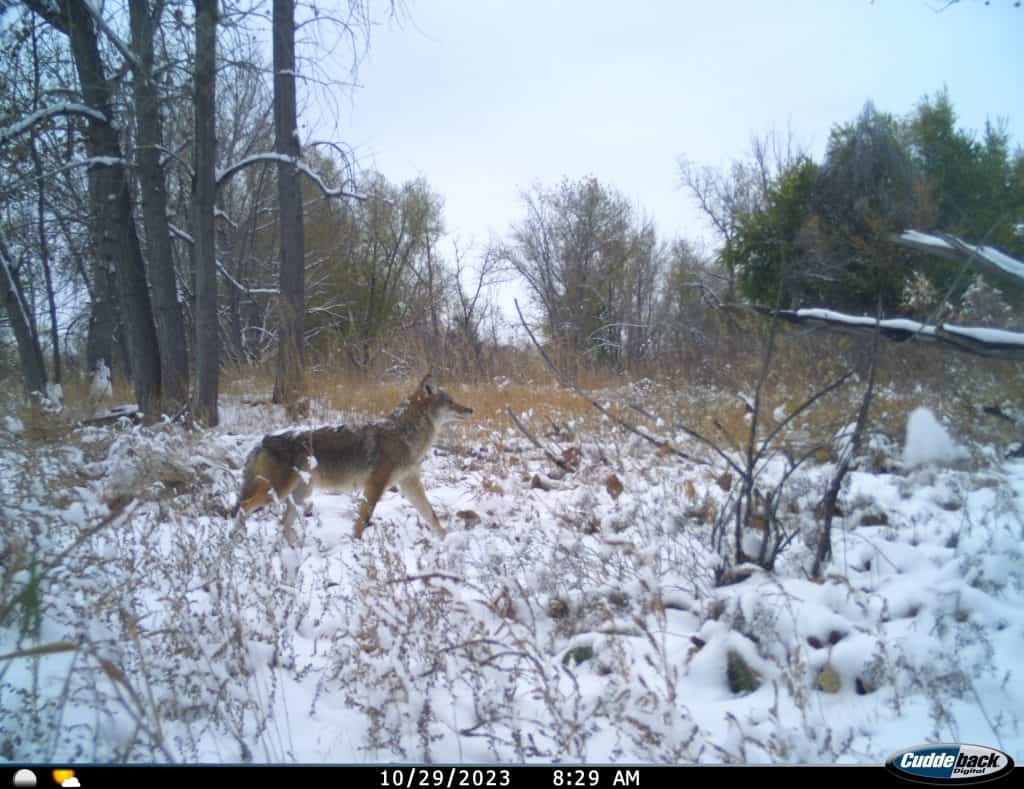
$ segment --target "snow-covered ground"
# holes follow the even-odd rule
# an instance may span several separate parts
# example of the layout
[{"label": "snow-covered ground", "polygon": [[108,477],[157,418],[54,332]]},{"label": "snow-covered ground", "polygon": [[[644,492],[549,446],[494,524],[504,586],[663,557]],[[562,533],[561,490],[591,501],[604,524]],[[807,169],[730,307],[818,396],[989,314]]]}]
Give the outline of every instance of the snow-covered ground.
[{"label": "snow-covered ground", "polygon": [[[229,519],[244,455],[260,435],[285,424],[276,411],[227,402],[217,431],[190,434],[175,426],[78,427],[59,442],[32,443],[17,419],[0,420],[0,654],[0,694],[0,758],[8,760],[435,762],[880,763],[895,750],[931,740],[988,744],[1024,759],[1024,697],[1020,657],[1024,644],[1024,462],[949,435],[933,416],[921,418],[901,446],[878,450],[847,478],[825,580],[809,579],[818,522],[815,512],[834,465],[805,465],[790,479],[780,512],[797,535],[770,573],[758,570],[739,582],[722,586],[711,526],[731,499],[723,465],[680,432],[673,442],[709,465],[680,461],[627,434],[568,423],[560,436],[546,437],[541,419],[532,428],[553,448],[577,447],[579,470],[564,475],[505,423],[449,426],[423,465],[426,492],[451,534],[436,540],[401,496],[386,493],[362,542],[351,537],[356,497],[317,494],[297,549],[283,542],[274,512],[252,516],[245,536],[233,535]],[[781,455],[762,472],[766,486],[785,472]],[[318,420],[348,421],[354,416],[319,413]]]}]

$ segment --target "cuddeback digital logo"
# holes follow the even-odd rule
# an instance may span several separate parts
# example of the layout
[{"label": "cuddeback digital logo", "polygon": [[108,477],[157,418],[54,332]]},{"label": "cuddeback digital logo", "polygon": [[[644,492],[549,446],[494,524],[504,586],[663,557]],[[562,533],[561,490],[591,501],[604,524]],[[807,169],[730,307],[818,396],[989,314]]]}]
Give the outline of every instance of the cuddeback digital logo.
[{"label": "cuddeback digital logo", "polygon": [[966,784],[994,780],[1013,770],[1014,762],[1006,753],[989,747],[976,745],[940,743],[918,746],[898,752],[889,758],[885,766],[896,775],[910,781],[933,784],[951,783]]}]

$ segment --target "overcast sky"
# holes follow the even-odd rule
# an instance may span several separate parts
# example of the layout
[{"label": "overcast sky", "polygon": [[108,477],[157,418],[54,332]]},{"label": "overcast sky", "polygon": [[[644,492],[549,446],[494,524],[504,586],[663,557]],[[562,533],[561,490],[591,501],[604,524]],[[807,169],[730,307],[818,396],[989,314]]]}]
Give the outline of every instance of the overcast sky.
[{"label": "overcast sky", "polygon": [[358,74],[361,87],[341,107],[336,132],[352,145],[362,166],[375,168],[395,182],[423,175],[443,197],[448,230],[465,242],[486,243],[491,234],[503,235],[522,212],[517,193],[537,180],[546,185],[591,174],[621,191],[654,218],[661,236],[711,237],[686,194],[678,189],[676,161],[682,155],[701,164],[721,165],[744,153],[752,133],[789,126],[815,157],[820,159],[831,125],[854,118],[868,98],[881,110],[904,115],[921,97],[947,87],[963,126],[981,130],[987,118],[1007,117],[1014,142],[1023,142],[1024,9],[1013,9],[1013,0],[967,1],[936,14],[941,0],[687,0],[656,2],[525,0],[410,0],[403,24],[386,23],[373,29],[370,51]]}]

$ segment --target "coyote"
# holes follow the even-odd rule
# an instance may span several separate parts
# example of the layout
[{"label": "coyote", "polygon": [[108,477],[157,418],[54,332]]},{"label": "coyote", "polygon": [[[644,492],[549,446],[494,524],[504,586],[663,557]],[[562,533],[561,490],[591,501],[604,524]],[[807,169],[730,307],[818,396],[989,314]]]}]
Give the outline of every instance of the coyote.
[{"label": "coyote", "polygon": [[301,507],[314,488],[346,492],[362,486],[364,495],[354,527],[354,538],[360,539],[369,522],[377,502],[388,487],[395,484],[439,537],[446,534],[426,496],[420,476],[420,463],[430,447],[439,428],[449,421],[466,419],[474,410],[456,403],[444,390],[436,388],[429,373],[422,380],[411,398],[386,419],[359,426],[325,427],[302,431],[295,430],[266,435],[247,457],[242,487],[232,516],[241,515],[240,523],[244,523],[245,515],[278,499],[288,499],[282,523],[288,544],[296,545],[296,538],[292,526]]}]

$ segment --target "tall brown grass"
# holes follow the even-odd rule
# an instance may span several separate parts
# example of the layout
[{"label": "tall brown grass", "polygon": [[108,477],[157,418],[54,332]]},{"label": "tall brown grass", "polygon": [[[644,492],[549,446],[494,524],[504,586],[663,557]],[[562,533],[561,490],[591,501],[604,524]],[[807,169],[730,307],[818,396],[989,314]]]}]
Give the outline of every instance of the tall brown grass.
[{"label": "tall brown grass", "polygon": [[[438,360],[416,350],[382,349],[369,369],[356,369],[342,356],[313,358],[308,365],[304,385],[306,396],[317,404],[316,412],[347,412],[376,416],[386,414],[411,393],[422,374],[432,369],[438,383],[476,411],[475,422],[508,424],[506,407],[522,414],[532,411],[541,423],[576,421],[597,425],[603,418],[581,398],[560,384],[533,347],[487,346],[481,357],[463,358],[448,354]],[[749,417],[742,396],[750,396],[760,375],[768,325],[763,319],[749,319],[720,334],[713,348],[685,347],[672,357],[652,360],[623,369],[564,360],[554,348],[556,361],[581,389],[601,397],[630,421],[667,434],[678,421],[730,447],[745,442]],[[1024,365],[954,354],[911,344],[881,343],[877,382],[877,403],[872,412],[872,425],[897,437],[902,432],[909,410],[925,404],[954,418],[973,437],[983,440],[1005,438],[1006,425],[995,419],[978,417],[982,405],[1024,401]],[[762,425],[771,428],[777,411],[787,412],[849,367],[866,371],[871,339],[786,327],[777,336],[768,385],[763,395]],[[65,408],[60,414],[44,413],[23,403],[16,376],[8,376],[0,384],[0,393],[10,410],[20,413],[29,433],[45,441],[106,406],[134,402],[130,381],[115,373],[112,395],[100,402],[91,401],[85,376],[69,376],[64,384]],[[268,404],[274,388],[275,366],[272,360],[259,366],[225,367],[221,375],[221,397]],[[854,380],[843,391],[819,405],[807,419],[816,432],[841,428],[853,412],[850,404],[861,389]],[[643,391],[656,393],[644,402],[632,402],[630,398],[644,396],[626,385],[647,379],[655,383]],[[654,426],[629,406],[636,404],[664,420]]]}]

